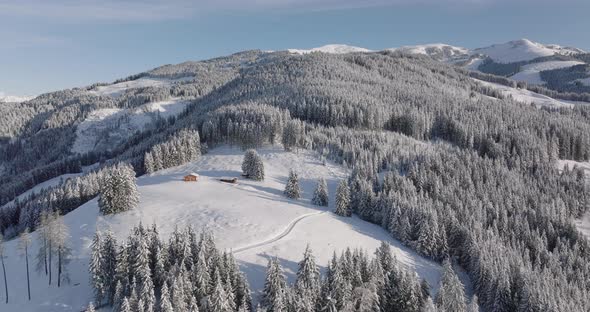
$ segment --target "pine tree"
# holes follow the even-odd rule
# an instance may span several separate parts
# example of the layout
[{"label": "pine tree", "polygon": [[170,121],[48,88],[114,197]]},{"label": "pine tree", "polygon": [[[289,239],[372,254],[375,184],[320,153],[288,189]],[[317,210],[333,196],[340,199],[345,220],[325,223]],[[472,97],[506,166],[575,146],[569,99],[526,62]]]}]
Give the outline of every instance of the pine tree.
[{"label": "pine tree", "polygon": [[196,298],[193,296],[191,296],[187,311],[190,312],[199,312],[198,304]]},{"label": "pine tree", "polygon": [[152,173],[156,171],[153,157],[151,152],[146,152],[145,156],[144,157],[144,166],[146,173]]},{"label": "pine tree", "polygon": [[219,274],[219,271],[215,271],[214,278],[215,284],[213,287],[213,291],[209,298],[208,303],[209,311],[214,312],[232,312],[232,305],[228,297],[228,294],[223,286],[223,282]]},{"label": "pine tree", "polygon": [[125,211],[136,208],[140,200],[136,182],[135,173],[130,165],[121,163],[111,169],[102,184],[99,200],[99,209],[102,214],[111,214]]},{"label": "pine tree", "polygon": [[290,172],[287,183],[285,188],[284,193],[288,198],[295,199],[299,199],[301,196],[301,190],[299,185],[299,181],[297,173],[293,170],[290,170]]},{"label": "pine tree", "polygon": [[473,297],[471,301],[467,307],[466,312],[478,312],[480,311],[478,302],[478,298],[477,295],[473,295]]},{"label": "pine tree", "polygon": [[49,215],[47,211],[43,211],[40,216],[40,219],[38,227],[39,239],[39,248],[37,254],[35,258],[36,262],[36,270],[39,272],[44,271],[47,276],[49,274],[48,265],[48,258],[50,242],[52,238],[49,234]]},{"label": "pine tree", "polygon": [[177,276],[173,282],[171,296],[171,303],[175,310],[182,311],[186,311],[187,308],[186,303],[186,299],[182,283],[182,276]]},{"label": "pine tree", "polygon": [[28,299],[30,302],[31,298],[30,282],[29,269],[29,257],[28,252],[31,242],[31,240],[28,227],[19,235],[19,246],[18,246],[21,253],[21,256],[25,256],[26,275],[27,285]]},{"label": "pine tree", "polygon": [[118,272],[116,271],[117,265],[117,255],[118,257],[117,249],[118,245],[113,233],[109,230],[104,232],[104,237],[102,245],[102,257],[101,268],[103,272],[102,277],[105,286],[105,293],[108,304],[113,304],[116,291],[117,281],[116,277]]},{"label": "pine tree", "polygon": [[283,274],[281,266],[277,258],[274,258],[269,260],[262,301],[262,306],[269,312],[280,312],[285,311],[287,304],[286,297],[287,287],[285,277]]},{"label": "pine tree", "polygon": [[305,249],[303,261],[299,262],[299,267],[297,273],[297,278],[295,284],[295,292],[297,304],[300,306],[299,310],[312,311],[315,309],[320,291],[320,273],[309,245]]},{"label": "pine tree", "polygon": [[254,149],[250,149],[246,151],[242,165],[242,170],[244,175],[251,179],[258,181],[264,180],[265,173],[264,172],[264,167],[262,159]]},{"label": "pine tree", "polygon": [[[119,310],[121,312],[132,312],[132,308],[128,298],[126,297],[125,296],[122,302],[121,306]],[[162,312],[173,312],[171,309],[169,310],[165,310],[167,311],[162,310]]]},{"label": "pine tree", "polygon": [[174,310],[171,302],[170,295],[168,288],[167,283],[164,283],[161,290],[160,301],[160,312],[174,312]]},{"label": "pine tree", "polygon": [[90,265],[89,270],[91,283],[95,293],[95,299],[98,304],[100,304],[105,296],[106,289],[108,286],[104,280],[104,271],[102,266],[104,262],[103,255],[103,243],[100,231],[97,230],[93,238],[91,245],[91,254]]},{"label": "pine tree", "polygon": [[95,312],[95,308],[92,302],[90,302],[86,310],[84,311],[89,312]]},{"label": "pine tree", "polygon": [[324,178],[320,178],[314,192],[314,196],[312,202],[314,204],[320,206],[328,206],[328,191],[327,184]]},{"label": "pine tree", "polygon": [[466,311],[465,295],[464,294],[463,286],[453,269],[449,260],[447,258],[443,263],[443,273],[440,284],[439,290],[435,299],[435,302],[438,309],[442,311],[453,311],[462,312]]},{"label": "pine tree", "polygon": [[[51,217],[49,224],[49,232],[52,238],[51,242],[57,256],[57,286],[61,287],[62,280],[66,281],[68,280],[67,269],[67,264],[69,263],[71,251],[68,243],[69,231],[62,218],[57,211]],[[48,264],[51,268],[51,259]],[[50,249],[50,256],[52,253]]]},{"label": "pine tree", "polygon": [[345,216],[349,217],[352,213],[350,206],[350,192],[348,184],[345,180],[341,180],[339,184],[336,192],[335,209],[335,213],[341,216]]}]

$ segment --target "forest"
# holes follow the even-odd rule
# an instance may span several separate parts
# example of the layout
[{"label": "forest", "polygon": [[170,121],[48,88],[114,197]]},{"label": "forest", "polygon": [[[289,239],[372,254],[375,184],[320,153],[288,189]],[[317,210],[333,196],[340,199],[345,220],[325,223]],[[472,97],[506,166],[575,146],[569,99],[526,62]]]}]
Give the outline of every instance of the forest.
[{"label": "forest", "polygon": [[[542,109],[515,102],[478,83],[479,78],[511,81],[502,77],[469,72],[422,57],[391,52],[363,54],[330,55],[319,53],[296,55],[255,51],[205,62],[165,66],[144,75],[200,77],[201,66],[215,73],[210,80],[198,79],[173,86],[162,94],[195,90],[193,101],[181,115],[154,124],[151,130],[133,134],[129,140],[107,151],[97,151],[95,155],[73,155],[68,152],[73,142],[71,135],[59,136],[60,142],[48,144],[57,133],[69,133],[88,109],[83,91],[70,90],[50,101],[43,98],[22,104],[22,113],[10,121],[18,131],[2,133],[12,139],[0,145],[0,160],[4,171],[1,203],[9,203],[0,210],[0,229],[7,238],[38,226],[42,211],[66,213],[99,194],[101,177],[120,161],[129,164],[138,175],[190,161],[214,145],[226,144],[238,145],[246,149],[281,142],[286,150],[310,149],[353,170],[348,182],[351,212],[365,220],[380,225],[407,246],[436,261],[457,264],[469,273],[482,311],[590,311],[590,243],[576,229],[572,221],[590,209],[590,191],[582,170],[574,167],[557,170],[557,160],[589,161],[590,157],[590,107],[581,105],[574,108]],[[334,311],[362,311],[358,302],[380,302],[368,311],[394,311],[401,306],[388,291],[369,291],[379,294],[379,299],[354,292],[327,297],[333,283],[343,283],[338,289],[373,287],[404,289],[422,310],[431,305],[417,281],[395,268],[372,264],[375,260],[357,251],[350,251],[350,255],[336,256],[327,276],[320,279],[319,301]],[[157,277],[153,265],[127,265],[144,271],[125,275],[115,304],[116,282],[111,282],[99,301],[129,307],[134,312],[140,297],[148,293],[143,306],[174,300],[174,285],[167,276],[203,272],[195,263],[214,254],[198,255],[201,248],[194,247],[192,259],[183,263],[164,262],[166,276]],[[209,312],[206,296],[218,291],[217,299],[228,298],[225,311],[250,310],[239,273],[215,274],[235,270],[230,255],[216,255],[221,261],[207,264],[209,277],[216,281],[200,294],[182,296],[184,303]],[[277,262],[269,261],[268,285],[261,308],[276,312],[274,305],[294,305],[293,295],[317,284],[317,278],[303,287],[284,285]],[[99,168],[56,187],[17,201],[10,201],[33,184],[99,162]],[[138,229],[125,244],[155,244],[168,251],[168,259],[179,260],[176,242],[166,245],[153,239],[155,230]],[[89,96],[100,105],[134,105],[134,100],[119,104]],[[435,306],[441,307],[446,300],[434,298]],[[117,244],[109,252],[121,256]],[[182,283],[197,283],[194,276]],[[467,311],[466,302],[457,311]],[[357,277],[350,272],[366,272]],[[449,269],[449,284],[454,280]]]}]

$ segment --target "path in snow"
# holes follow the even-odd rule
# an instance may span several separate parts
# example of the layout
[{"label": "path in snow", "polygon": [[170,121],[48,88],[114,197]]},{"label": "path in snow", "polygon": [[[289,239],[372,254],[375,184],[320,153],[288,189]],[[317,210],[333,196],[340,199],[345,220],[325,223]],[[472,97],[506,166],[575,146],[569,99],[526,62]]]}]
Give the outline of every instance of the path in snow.
[{"label": "path in snow", "polygon": [[283,232],[274,237],[264,241],[235,249],[231,251],[234,254],[238,254],[242,252],[267,245],[277,242],[291,233],[294,228],[298,223],[304,219],[314,216],[320,215],[326,213],[325,211],[320,211],[322,212],[311,213],[303,215],[293,220],[287,227]]}]

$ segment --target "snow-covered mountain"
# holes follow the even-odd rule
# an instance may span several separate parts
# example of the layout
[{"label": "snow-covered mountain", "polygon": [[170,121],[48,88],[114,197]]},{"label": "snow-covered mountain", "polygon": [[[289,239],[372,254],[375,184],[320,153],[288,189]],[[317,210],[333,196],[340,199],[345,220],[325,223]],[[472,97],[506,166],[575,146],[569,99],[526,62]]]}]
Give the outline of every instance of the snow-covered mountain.
[{"label": "snow-covered mountain", "polygon": [[0,92],[0,102],[13,103],[17,103],[27,101],[35,97],[31,96],[17,96],[7,95],[3,92]]},{"label": "snow-covered mountain", "polygon": [[[484,72],[509,77],[517,81],[521,81],[531,84],[543,85],[548,82],[541,78],[541,72],[547,72],[562,69],[566,70],[577,65],[586,64],[586,61],[574,57],[587,53],[583,50],[578,48],[561,46],[556,44],[544,44],[525,39],[521,39],[472,49],[440,43],[406,46],[385,49],[382,51],[400,52],[404,53],[426,55],[438,61],[459,65],[471,70],[480,70]],[[307,50],[295,49],[288,49],[289,53],[304,54],[312,52],[318,52],[336,54],[342,54],[356,52],[381,52],[377,50],[372,50],[354,46],[333,44]],[[589,92],[584,87],[572,90],[568,88],[579,81],[578,85],[589,86],[586,79],[590,79],[590,70],[586,73],[577,73],[583,77],[564,82],[565,86],[549,86],[561,91]],[[481,67],[485,62],[486,68]]]},{"label": "snow-covered mountain", "polygon": [[391,51],[397,51],[405,53],[426,55],[440,61],[451,61],[468,57],[470,52],[467,48],[453,46],[446,44],[439,43],[435,44],[430,44],[410,46],[402,46],[404,47],[385,49]]},{"label": "snow-covered mountain", "polygon": [[529,61],[536,58],[557,55],[573,55],[585,52],[580,49],[568,47],[564,47],[554,44],[546,45],[526,39],[519,39],[521,40],[510,41],[506,43],[492,45],[487,47],[479,48],[472,50],[472,54],[481,54],[486,56],[498,63],[509,63],[525,61]]},{"label": "snow-covered mountain", "polygon": [[330,44],[319,47],[310,49],[288,49],[287,51],[294,54],[305,54],[314,52],[318,52],[334,54],[343,54],[357,52],[371,52],[371,50],[365,48],[347,45],[341,44]]}]

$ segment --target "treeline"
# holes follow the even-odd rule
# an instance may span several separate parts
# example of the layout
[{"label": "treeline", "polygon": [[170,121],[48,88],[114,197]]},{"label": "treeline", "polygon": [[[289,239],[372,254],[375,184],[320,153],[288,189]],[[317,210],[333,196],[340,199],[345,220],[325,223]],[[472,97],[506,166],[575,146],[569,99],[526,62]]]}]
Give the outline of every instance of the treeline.
[{"label": "treeline", "polygon": [[201,149],[199,133],[194,130],[182,130],[167,141],[153,146],[144,156],[144,166],[145,172],[150,173],[160,170],[180,165],[189,162],[197,160],[201,154]]},{"label": "treeline", "polygon": [[218,311],[222,312],[241,311],[291,312],[302,311],[386,311],[390,312],[449,311],[478,311],[477,298],[468,305],[465,298],[463,287],[449,262],[445,262],[438,294],[434,301],[430,296],[430,288],[424,280],[420,281],[416,274],[404,269],[393,256],[389,244],[383,243],[375,252],[375,256],[371,257],[362,249],[346,249],[338,257],[335,253],[323,275],[310,248],[306,248],[297,270],[295,282],[289,286],[279,261],[275,258],[270,259],[261,300],[257,307],[253,306],[249,286],[244,274],[239,268],[233,255],[217,249],[212,235],[204,230],[199,236],[190,228],[173,231],[168,242],[162,241],[155,225],[147,229],[141,225],[132,229],[129,237],[120,245],[111,232],[97,232],[91,245],[92,253],[89,268],[97,306],[112,306],[115,311]]},{"label": "treeline", "polygon": [[171,235],[168,242],[162,241],[155,225],[150,228],[144,228],[141,224],[131,230],[129,237],[119,244],[111,232],[97,232],[92,243],[92,254],[90,264],[91,283],[95,292],[95,304],[112,306],[115,311],[160,311],[164,312],[183,311],[251,311],[251,296],[248,283],[244,275],[240,270],[233,255],[218,250],[211,233],[204,231],[199,235],[190,228],[183,230],[176,229]]}]

